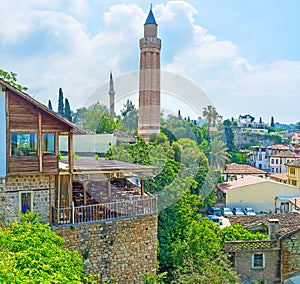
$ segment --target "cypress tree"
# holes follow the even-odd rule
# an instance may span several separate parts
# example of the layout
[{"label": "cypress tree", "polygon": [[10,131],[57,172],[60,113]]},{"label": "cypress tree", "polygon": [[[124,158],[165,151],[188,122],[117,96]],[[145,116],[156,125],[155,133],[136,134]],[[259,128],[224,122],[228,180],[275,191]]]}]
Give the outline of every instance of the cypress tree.
[{"label": "cypress tree", "polygon": [[59,92],[58,105],[58,113],[62,115],[64,115],[64,106],[63,97],[63,93],[62,88],[59,88]]},{"label": "cypress tree", "polygon": [[72,116],[69,102],[67,98],[65,98],[65,105],[64,116],[70,121],[72,121]]},{"label": "cypress tree", "polygon": [[51,100],[48,100],[48,108],[51,110],[53,110]]},{"label": "cypress tree", "polygon": [[273,127],[275,127],[274,119],[273,115],[271,118],[271,122],[270,126]]}]

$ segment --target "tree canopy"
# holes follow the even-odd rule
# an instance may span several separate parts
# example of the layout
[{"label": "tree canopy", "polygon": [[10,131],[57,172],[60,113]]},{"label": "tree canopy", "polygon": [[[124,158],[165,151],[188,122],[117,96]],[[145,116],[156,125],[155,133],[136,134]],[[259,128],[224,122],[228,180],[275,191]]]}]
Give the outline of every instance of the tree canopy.
[{"label": "tree canopy", "polygon": [[62,115],[64,115],[64,98],[62,88],[59,88],[59,92],[58,105],[58,113]]},{"label": "tree canopy", "polygon": [[69,102],[70,101],[66,98],[65,97],[65,102],[64,115],[68,120],[72,122],[72,114]]},{"label": "tree canopy", "polygon": [[0,78],[2,79],[17,89],[21,91],[25,91],[29,89],[28,88],[21,85],[17,83],[17,74],[13,72],[12,71],[8,72],[2,69],[0,69]]},{"label": "tree canopy", "polygon": [[21,223],[16,222],[6,227],[0,227],[0,283],[81,283],[85,276],[83,261],[82,256],[76,251],[70,251],[63,247],[64,240],[51,230],[50,226],[39,221],[39,216],[28,211],[26,214],[21,216]]}]

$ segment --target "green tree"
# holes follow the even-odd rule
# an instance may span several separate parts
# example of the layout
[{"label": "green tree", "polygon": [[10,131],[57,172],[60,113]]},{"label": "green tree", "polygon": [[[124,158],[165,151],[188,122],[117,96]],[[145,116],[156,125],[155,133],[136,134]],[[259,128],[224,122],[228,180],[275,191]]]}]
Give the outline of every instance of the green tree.
[{"label": "green tree", "polygon": [[223,141],[216,139],[214,139],[211,143],[210,163],[210,164],[218,169],[222,169],[221,170],[225,168],[226,162],[228,162],[230,158],[230,154],[228,153],[228,149]]},{"label": "green tree", "polygon": [[257,233],[253,233],[244,228],[239,224],[234,224],[230,226],[222,229],[221,231],[221,235],[222,243],[226,242],[227,241],[235,241],[260,240],[267,240],[269,235],[258,232]]},{"label": "green tree", "polygon": [[274,118],[272,115],[271,120],[270,127],[274,128],[275,127]]},{"label": "green tree", "polygon": [[64,115],[68,120],[72,122],[72,114],[69,102],[70,101],[66,98],[65,97],[65,102]]},{"label": "green tree", "polygon": [[242,153],[232,152],[228,153],[231,155],[230,161],[231,163],[244,164],[248,164],[248,162],[247,155]]},{"label": "green tree", "polygon": [[192,140],[195,140],[198,144],[202,142],[204,138],[202,129],[200,129],[191,122],[189,122],[185,120],[178,119],[177,117],[173,116],[169,116],[166,121],[162,123],[162,128],[161,126],[162,131],[168,138],[171,144],[172,143],[181,138],[188,138]]},{"label": "green tree", "polygon": [[5,71],[2,69],[0,69],[0,78],[7,82],[8,83],[12,86],[21,91],[25,91],[29,89],[28,88],[21,85],[17,83],[17,74],[11,71],[9,72]]},{"label": "green tree", "polygon": [[107,109],[105,106],[100,104],[101,103],[97,103],[95,104],[87,110],[86,110],[84,114],[84,118],[85,120],[83,124],[84,128],[96,132],[97,129],[100,121],[103,116],[108,114]]},{"label": "green tree", "polygon": [[203,108],[203,117],[205,117],[206,118],[208,123],[208,127],[213,126],[211,125],[215,126],[217,121],[220,119],[221,119],[221,117],[218,113],[215,107],[211,105],[207,105],[209,106]]},{"label": "green tree", "polygon": [[127,103],[123,105],[123,109],[121,109],[122,124],[118,124],[117,127],[117,128],[122,130],[124,128],[125,131],[129,131],[135,133],[137,133],[138,123],[138,112],[131,100],[127,100],[126,102]]},{"label": "green tree", "polygon": [[62,88],[59,88],[59,92],[58,105],[58,113],[64,116],[64,98]]},{"label": "green tree", "polygon": [[96,133],[110,133],[114,131],[116,127],[116,121],[115,123],[114,115],[109,113],[104,113],[100,119],[98,125],[97,130],[96,128]]},{"label": "green tree", "polygon": [[78,108],[74,114],[74,123],[80,123],[84,121],[85,119],[85,114],[87,110],[87,108],[85,107],[81,107],[83,108]]},{"label": "green tree", "polygon": [[300,121],[295,124],[295,129],[299,131],[300,129]]},{"label": "green tree", "polygon": [[201,220],[197,211],[200,204],[200,201],[197,195],[193,195],[186,191],[182,198],[172,205],[159,213],[158,230],[158,238],[160,246],[159,254],[160,272],[168,272],[166,283],[238,283],[238,277],[234,269],[230,267],[230,262],[223,251],[223,245],[220,233],[220,229],[211,221],[206,219]]},{"label": "green tree", "polygon": [[48,108],[51,110],[53,110],[51,100],[48,100]]},{"label": "green tree", "polygon": [[231,152],[236,150],[236,146],[234,144],[234,134],[232,130],[231,123],[229,119],[223,121],[223,125],[226,139],[226,143],[228,150],[229,151]]},{"label": "green tree", "polygon": [[39,221],[39,217],[31,212],[27,212],[26,214],[21,216],[21,223],[16,222],[4,228],[0,228],[0,283],[81,283],[85,275],[83,267],[84,267],[83,260],[77,251],[70,251],[63,247],[64,240],[51,230],[50,226]]},{"label": "green tree", "polygon": [[135,110],[135,106],[132,102],[132,101],[128,99],[124,105],[123,104],[123,109],[120,110],[122,117],[126,117],[127,114],[132,111]]}]

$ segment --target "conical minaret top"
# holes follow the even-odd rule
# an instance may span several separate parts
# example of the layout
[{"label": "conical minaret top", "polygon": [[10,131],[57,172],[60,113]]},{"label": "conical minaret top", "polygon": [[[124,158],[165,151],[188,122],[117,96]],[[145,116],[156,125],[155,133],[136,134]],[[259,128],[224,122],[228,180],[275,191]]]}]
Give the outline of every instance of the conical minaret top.
[{"label": "conical minaret top", "polygon": [[157,26],[158,26],[155,19],[154,15],[152,11],[152,6],[151,4],[150,9],[148,16],[144,25],[144,38],[153,37],[157,37]]},{"label": "conical minaret top", "polygon": [[110,113],[113,114],[114,114],[114,99],[115,93],[113,79],[112,73],[110,70],[109,90],[109,97]]}]

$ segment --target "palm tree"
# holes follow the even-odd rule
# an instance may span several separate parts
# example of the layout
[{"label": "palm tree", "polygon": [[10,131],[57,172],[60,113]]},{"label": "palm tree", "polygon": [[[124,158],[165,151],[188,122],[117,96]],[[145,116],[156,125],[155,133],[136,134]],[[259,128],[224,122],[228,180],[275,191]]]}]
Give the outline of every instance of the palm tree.
[{"label": "palm tree", "polygon": [[211,105],[207,105],[209,106],[203,108],[203,117],[205,117],[206,118],[208,123],[208,127],[210,127],[211,123],[213,120],[213,113],[215,109],[216,108]]},{"label": "palm tree", "polygon": [[219,114],[214,106],[210,105],[208,105],[207,108],[205,106],[203,110],[203,116],[207,119],[208,125],[208,127],[210,127],[212,123],[214,127],[216,125],[216,121],[222,118]]},{"label": "palm tree", "polygon": [[219,170],[223,170],[225,168],[226,164],[226,162],[228,162],[231,156],[227,151],[228,151],[228,149],[223,141],[215,139],[214,139],[211,144],[210,162],[212,166],[213,166],[219,169]]}]

